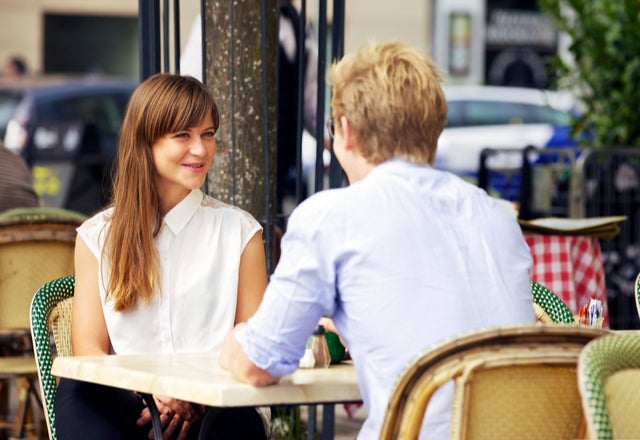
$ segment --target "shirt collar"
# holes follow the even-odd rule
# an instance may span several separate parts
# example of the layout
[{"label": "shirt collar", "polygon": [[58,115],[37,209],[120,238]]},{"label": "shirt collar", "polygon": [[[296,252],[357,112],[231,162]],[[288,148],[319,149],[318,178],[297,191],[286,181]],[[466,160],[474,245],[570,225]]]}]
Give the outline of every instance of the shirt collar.
[{"label": "shirt collar", "polygon": [[169,227],[173,234],[177,236],[193,216],[201,204],[204,195],[200,189],[194,189],[180,202],[166,214],[163,221]]},{"label": "shirt collar", "polygon": [[380,164],[373,169],[370,174],[375,174],[384,172],[387,173],[401,174],[406,173],[408,169],[417,169],[432,168],[428,165],[420,165],[400,157],[394,157]]}]

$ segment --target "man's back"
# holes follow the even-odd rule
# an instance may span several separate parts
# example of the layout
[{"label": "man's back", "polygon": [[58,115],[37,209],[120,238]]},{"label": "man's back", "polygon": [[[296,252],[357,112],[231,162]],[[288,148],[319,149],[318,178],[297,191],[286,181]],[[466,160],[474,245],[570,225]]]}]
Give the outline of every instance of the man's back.
[{"label": "man's back", "polygon": [[[271,281],[276,287],[297,264],[319,265],[312,271],[327,279],[305,278],[296,280],[324,297],[318,302],[326,306],[336,291],[335,309],[322,311],[332,316],[354,359],[369,417],[363,428],[362,438],[372,438],[379,430],[391,388],[399,372],[417,353],[442,340],[470,330],[512,323],[534,322],[529,275],[531,257],[517,224],[506,210],[493,201],[483,192],[452,175],[398,160],[393,160],[380,165],[366,178],[347,188],[314,195],[307,205],[294,212],[289,227],[295,240],[283,240],[283,257]],[[442,410],[435,417],[441,420],[445,435],[448,428],[449,398],[434,401]],[[287,248],[308,241],[308,255],[322,255],[312,264],[301,253]],[[336,279],[335,292],[330,292],[329,280]],[[287,259],[291,254],[297,254],[296,259]]]}]

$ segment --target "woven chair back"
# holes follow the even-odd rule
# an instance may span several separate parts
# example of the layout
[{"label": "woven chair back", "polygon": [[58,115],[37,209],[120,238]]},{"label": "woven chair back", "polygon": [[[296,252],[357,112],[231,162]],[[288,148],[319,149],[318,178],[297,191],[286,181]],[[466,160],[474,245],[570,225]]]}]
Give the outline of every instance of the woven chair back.
[{"label": "woven chair back", "polygon": [[73,302],[73,296],[62,300],[57,303],[51,313],[49,320],[49,325],[52,330],[55,343],[56,355],[63,356],[72,356],[71,335],[71,317]]},{"label": "woven chair back", "polygon": [[573,314],[569,308],[562,300],[559,296],[550,290],[545,286],[537,282],[532,280],[531,283],[535,315],[542,323],[573,324],[574,320]]},{"label": "woven chair back", "polygon": [[389,402],[381,433],[380,440],[418,439],[426,409],[433,393],[444,385],[453,381],[454,385],[451,430],[451,439],[470,439],[485,438],[498,439],[533,438],[556,439],[581,438],[586,429],[582,416],[581,402],[577,387],[576,369],[580,351],[589,341],[608,332],[602,329],[574,326],[542,325],[519,325],[489,329],[462,335],[438,345],[418,356],[398,378]]},{"label": "woven chair back", "polygon": [[73,274],[73,258],[76,229],[85,217],[72,211],[42,208],[8,210],[0,216],[0,328],[9,329],[29,329],[29,306],[35,291],[45,283],[53,279]]},{"label": "woven chair back", "polygon": [[588,426],[589,438],[600,439],[625,439],[640,438],[640,368],[640,334],[631,334],[617,333],[600,338],[588,344],[581,354],[578,366],[579,389]]}]

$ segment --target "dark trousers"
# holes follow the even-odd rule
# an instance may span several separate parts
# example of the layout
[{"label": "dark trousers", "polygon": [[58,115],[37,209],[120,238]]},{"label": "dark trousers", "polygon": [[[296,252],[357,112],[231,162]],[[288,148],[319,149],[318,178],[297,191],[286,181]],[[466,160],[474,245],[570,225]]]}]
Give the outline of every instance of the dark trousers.
[{"label": "dark trousers", "polygon": [[[58,440],[84,439],[103,440],[133,440],[146,439],[152,424],[141,427],[137,426],[136,421],[145,405],[142,399],[134,393],[130,391],[62,378],[58,386],[54,405],[55,413],[55,428]],[[210,440],[255,439],[265,440],[266,437],[262,420],[254,408],[207,408],[205,415],[191,426],[188,435],[189,440],[205,439]]]}]

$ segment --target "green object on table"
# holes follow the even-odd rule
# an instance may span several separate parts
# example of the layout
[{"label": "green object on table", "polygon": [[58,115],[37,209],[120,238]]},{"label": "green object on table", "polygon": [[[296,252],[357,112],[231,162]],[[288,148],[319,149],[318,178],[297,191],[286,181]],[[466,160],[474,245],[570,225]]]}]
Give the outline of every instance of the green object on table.
[{"label": "green object on table", "polygon": [[335,332],[331,331],[327,331],[325,334],[325,338],[327,343],[330,356],[331,360],[331,364],[339,364],[344,357],[345,353],[345,346],[341,342],[339,336]]}]

